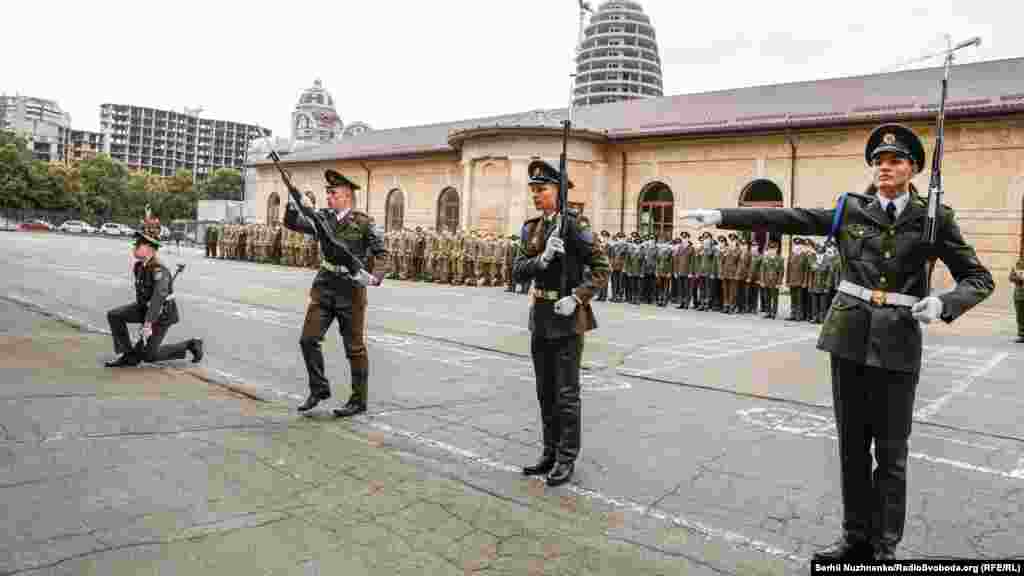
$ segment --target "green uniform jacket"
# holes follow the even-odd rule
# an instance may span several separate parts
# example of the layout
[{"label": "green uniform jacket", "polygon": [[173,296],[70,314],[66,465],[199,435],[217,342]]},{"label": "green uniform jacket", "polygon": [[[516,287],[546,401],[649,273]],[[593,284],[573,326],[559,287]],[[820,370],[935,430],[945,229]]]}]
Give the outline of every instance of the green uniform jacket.
[{"label": "green uniform jacket", "polygon": [[673,245],[657,245],[657,252],[656,273],[660,275],[671,275],[673,271],[672,269],[673,261]]},{"label": "green uniform jacket", "polygon": [[1015,300],[1024,300],[1024,263],[1023,261],[1010,270],[1009,280],[1014,287],[1014,291],[1013,295]]},{"label": "green uniform jacket", "polygon": [[750,276],[750,271],[752,260],[752,253],[744,249],[740,251],[739,261],[736,275],[736,279],[740,281],[746,282]]},{"label": "green uniform jacket", "polygon": [[[835,239],[843,259],[842,279],[866,288],[925,297],[926,260],[933,256],[943,261],[958,284],[953,290],[937,296],[942,304],[941,319],[948,324],[988,297],[994,289],[993,277],[978,259],[974,249],[964,241],[952,209],[942,205],[937,214],[937,240],[933,247],[921,241],[926,212],[925,202],[914,193],[895,223],[891,223],[874,196],[849,194]],[[920,372],[922,352],[922,330],[908,307],[877,305],[840,292],[833,302],[817,343],[818,348],[852,361],[893,371]],[[773,232],[793,235],[826,236],[832,227],[834,209],[740,209],[721,209],[723,219],[718,228],[734,230],[766,229]]]},{"label": "green uniform jacket", "polygon": [[802,259],[802,254],[791,252],[786,262],[786,279],[788,287],[802,287],[804,283],[804,271],[801,265]]},{"label": "green uniform jacket", "polygon": [[810,283],[810,291],[813,293],[824,293],[828,291],[830,287],[831,263],[829,259],[823,257],[821,261],[813,260],[811,264],[812,274],[812,279]]},{"label": "green uniform jacket", "polygon": [[777,288],[780,284],[783,278],[784,266],[785,263],[782,255],[773,254],[763,257],[761,268],[761,285],[770,288]]},{"label": "green uniform jacket", "polygon": [[718,278],[720,273],[720,251],[713,246],[710,250],[705,250],[701,256],[701,269],[704,276],[710,278]]},{"label": "green uniform jacket", "polygon": [[746,280],[749,283],[759,285],[761,281],[761,268],[765,257],[759,253],[751,253],[750,260],[749,271]]}]

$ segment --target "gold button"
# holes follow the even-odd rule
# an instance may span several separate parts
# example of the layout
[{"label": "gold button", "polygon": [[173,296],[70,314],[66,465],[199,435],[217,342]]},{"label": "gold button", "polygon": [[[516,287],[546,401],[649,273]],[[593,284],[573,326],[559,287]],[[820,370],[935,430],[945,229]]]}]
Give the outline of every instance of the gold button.
[{"label": "gold button", "polygon": [[880,283],[882,284],[886,284],[887,283],[887,279],[885,277],[881,277],[880,279]]},{"label": "gold button", "polygon": [[887,232],[888,235],[890,236],[894,235],[894,231],[893,229],[889,229]]},{"label": "gold button", "polygon": [[891,258],[892,256],[890,251],[886,251],[883,256],[887,259]]}]

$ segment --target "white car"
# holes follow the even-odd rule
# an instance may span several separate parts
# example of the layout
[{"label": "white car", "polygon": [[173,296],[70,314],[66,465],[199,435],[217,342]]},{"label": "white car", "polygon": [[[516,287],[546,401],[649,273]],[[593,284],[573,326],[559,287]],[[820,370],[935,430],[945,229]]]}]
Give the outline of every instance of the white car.
[{"label": "white car", "polygon": [[63,232],[70,233],[95,233],[96,229],[86,222],[77,220],[67,220],[58,229]]},{"label": "white car", "polygon": [[105,235],[116,236],[120,236],[123,234],[121,225],[117,223],[108,222],[103,224],[100,228],[99,232]]}]

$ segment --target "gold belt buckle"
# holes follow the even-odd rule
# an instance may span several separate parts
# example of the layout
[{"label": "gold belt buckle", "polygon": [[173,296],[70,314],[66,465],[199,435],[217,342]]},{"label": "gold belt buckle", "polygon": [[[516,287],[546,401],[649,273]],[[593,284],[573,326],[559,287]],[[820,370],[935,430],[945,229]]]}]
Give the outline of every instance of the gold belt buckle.
[{"label": "gold belt buckle", "polygon": [[881,306],[886,305],[887,301],[887,292],[880,290],[876,289],[872,290],[871,297],[871,302],[876,305]]}]

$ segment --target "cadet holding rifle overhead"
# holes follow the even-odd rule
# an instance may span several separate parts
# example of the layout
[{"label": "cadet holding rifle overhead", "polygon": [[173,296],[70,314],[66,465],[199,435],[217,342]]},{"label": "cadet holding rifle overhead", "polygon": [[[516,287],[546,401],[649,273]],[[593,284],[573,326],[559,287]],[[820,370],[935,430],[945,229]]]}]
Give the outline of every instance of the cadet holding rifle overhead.
[{"label": "cadet holding rifle overhead", "polygon": [[331,397],[331,391],[325,373],[321,343],[332,322],[337,319],[351,374],[351,396],[342,408],[334,410],[335,417],[347,417],[367,411],[369,369],[365,338],[367,298],[366,287],[380,285],[383,272],[374,273],[375,259],[387,257],[387,250],[371,216],[353,209],[353,195],[359,186],[334,170],[324,171],[328,208],[315,211],[301,204],[300,195],[272,151],[271,156],[277,166],[288,189],[290,200],[286,209],[284,223],[291,230],[314,236],[319,242],[320,264],[310,292],[300,344],[309,379],[309,397],[297,408],[301,412],[309,411],[321,401]]},{"label": "cadet holding rifle overhead", "polygon": [[[992,276],[979,261],[973,248],[964,241],[950,206],[936,207],[936,242],[932,244],[922,237],[928,209],[910,180],[923,167],[926,155],[918,137],[904,126],[889,124],[878,127],[868,139],[864,158],[875,171],[874,182],[865,194],[845,194],[836,209],[733,209],[688,211],[683,218],[732,230],[766,229],[781,234],[834,235],[843,261],[838,294],[827,315],[817,347],[831,354],[831,376],[841,464],[843,512],[843,536],[835,547],[816,554],[814,560],[892,559],[894,546],[902,539],[906,510],[906,470],[913,404],[921,368],[922,331],[917,321],[928,323],[938,319],[949,323],[989,296],[994,287]],[[933,297],[928,290],[929,259],[941,258],[958,283],[952,291]],[[870,446],[873,441],[877,467],[872,475]]]}]

